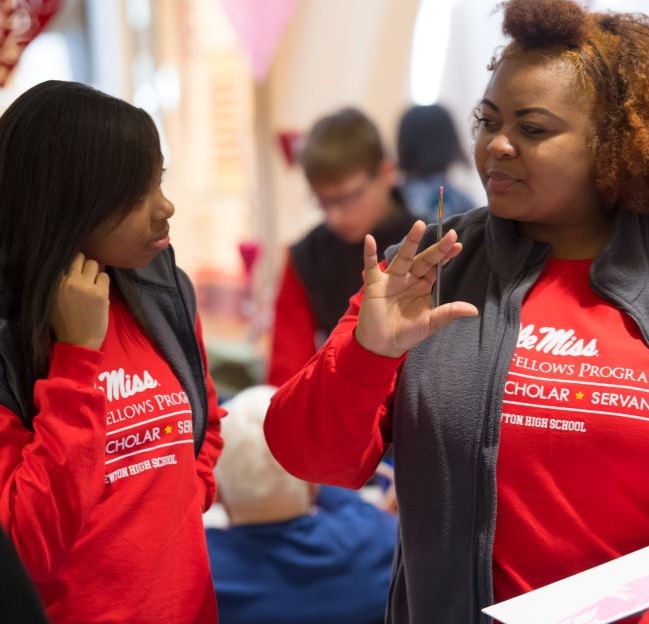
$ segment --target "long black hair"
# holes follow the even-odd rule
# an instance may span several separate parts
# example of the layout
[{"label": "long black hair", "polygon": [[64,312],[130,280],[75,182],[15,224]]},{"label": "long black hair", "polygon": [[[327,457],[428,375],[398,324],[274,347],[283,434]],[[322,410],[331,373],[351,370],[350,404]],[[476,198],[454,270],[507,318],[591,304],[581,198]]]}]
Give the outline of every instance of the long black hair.
[{"label": "long black hair", "polygon": [[83,84],[61,81],[47,81],[32,87],[13,102],[0,118],[0,316],[8,321],[17,347],[24,360],[25,373],[32,380],[47,374],[51,344],[49,318],[54,296],[61,276],[92,231],[100,224],[126,215],[147,192],[162,161],[158,132],[147,112]]}]

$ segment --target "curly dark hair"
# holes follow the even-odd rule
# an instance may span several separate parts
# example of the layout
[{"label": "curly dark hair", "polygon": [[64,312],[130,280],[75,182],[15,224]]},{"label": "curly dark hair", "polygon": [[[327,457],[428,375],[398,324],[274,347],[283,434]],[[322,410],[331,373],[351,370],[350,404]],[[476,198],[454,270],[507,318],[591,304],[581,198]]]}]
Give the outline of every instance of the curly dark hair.
[{"label": "curly dark hair", "polygon": [[592,95],[595,99],[592,145],[596,186],[604,204],[610,209],[620,206],[638,212],[649,213],[649,17],[641,14],[621,13],[590,13],[571,0],[509,0],[499,5],[504,11],[503,32],[514,40],[490,63],[489,69],[494,70],[505,59],[532,51],[542,51],[547,58],[566,61],[576,68],[578,77],[577,88]]}]

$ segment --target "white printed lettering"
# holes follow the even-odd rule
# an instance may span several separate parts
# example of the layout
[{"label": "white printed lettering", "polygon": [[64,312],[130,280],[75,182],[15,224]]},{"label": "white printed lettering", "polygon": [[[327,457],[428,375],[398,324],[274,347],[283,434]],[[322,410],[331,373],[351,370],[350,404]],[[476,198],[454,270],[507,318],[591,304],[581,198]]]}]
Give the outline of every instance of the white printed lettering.
[{"label": "white printed lettering", "polygon": [[547,388],[542,385],[533,383],[520,382],[513,380],[508,380],[505,385],[505,394],[511,396],[521,396],[529,398],[545,400],[553,400],[565,402],[569,400],[569,389],[565,388],[559,388],[555,387]]},{"label": "white printed lettering", "polygon": [[122,398],[126,398],[142,392],[148,389],[152,389],[158,387],[158,383],[145,369],[141,377],[136,374],[132,375],[126,374],[123,368],[119,369],[100,373],[97,378],[99,382],[105,382],[105,388],[99,387],[105,391],[107,400],[110,402]]},{"label": "white printed lettering", "polygon": [[156,441],[161,439],[159,427],[154,427],[143,433],[139,432],[127,435],[117,439],[112,439],[107,442],[106,447],[106,453],[110,455],[142,445],[152,441]]},{"label": "white printed lettering", "polygon": [[597,344],[597,339],[593,338],[587,343],[582,339],[576,338],[574,330],[549,327],[541,327],[538,331],[538,335],[534,333],[535,329],[534,323],[520,328],[517,348],[563,356],[570,356],[593,357],[598,355]]},{"label": "white printed lettering", "polygon": [[619,407],[636,409],[645,411],[649,411],[649,401],[643,397],[637,398],[639,397],[633,395],[609,392],[593,392],[591,396],[592,402],[595,405]]}]

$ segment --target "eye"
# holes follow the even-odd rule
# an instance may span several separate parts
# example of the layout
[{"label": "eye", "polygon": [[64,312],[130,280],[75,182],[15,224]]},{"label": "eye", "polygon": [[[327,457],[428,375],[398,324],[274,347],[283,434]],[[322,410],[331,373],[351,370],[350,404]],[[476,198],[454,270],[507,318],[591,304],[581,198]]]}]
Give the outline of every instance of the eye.
[{"label": "eye", "polygon": [[542,127],[532,124],[523,124],[521,127],[522,132],[527,135],[533,137],[537,137],[542,135],[546,133],[546,129]]},{"label": "eye", "polygon": [[494,120],[483,114],[477,113],[479,112],[474,112],[475,124],[478,129],[490,130],[496,127],[496,123]]}]

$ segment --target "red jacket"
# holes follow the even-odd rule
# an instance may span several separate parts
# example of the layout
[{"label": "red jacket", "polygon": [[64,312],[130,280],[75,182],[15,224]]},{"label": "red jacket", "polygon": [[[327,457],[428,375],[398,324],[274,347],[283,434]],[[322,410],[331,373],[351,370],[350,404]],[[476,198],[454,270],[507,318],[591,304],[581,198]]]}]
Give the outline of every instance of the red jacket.
[{"label": "red jacket", "polygon": [[[135,354],[129,342],[120,355],[120,383],[101,385],[115,363],[103,361],[125,341],[142,344],[142,332],[128,311],[116,317],[118,305],[111,299],[111,313],[105,345],[112,346],[106,353],[68,344],[54,344],[48,378],[37,381],[34,392],[36,409],[32,432],[15,413],[0,405],[0,519],[42,596],[52,622],[101,622],[215,624],[216,612],[201,516],[214,500],[215,488],[212,470],[222,447],[219,421],[224,411],[218,407],[213,383],[207,374],[208,420],[205,438],[198,457],[194,456],[191,417],[186,395],[152,342]],[[152,377],[142,384],[130,372],[146,366]],[[196,331],[205,370],[207,366],[198,319]],[[173,393],[157,382],[164,378]],[[120,321],[120,333],[113,327]]]},{"label": "red jacket", "polygon": [[289,257],[286,262],[275,303],[274,323],[271,344],[267,382],[271,385],[280,386],[299,370],[316,352],[315,336],[316,332],[316,320],[310,305],[307,294]]},{"label": "red jacket", "polygon": [[[265,434],[274,455],[287,470],[301,479],[357,489],[364,485],[373,474],[390,441],[390,427],[388,408],[396,382],[398,369],[405,358],[391,358],[375,355],[363,348],[353,335],[362,296],[361,291],[352,297],[349,309],[331,335],[319,356],[311,360],[300,373],[287,382],[281,392],[273,397],[265,422]],[[310,440],[309,453],[305,452],[304,440]],[[288,401],[290,408],[283,407]],[[319,399],[326,396],[326,402]],[[289,420],[288,414],[295,414]]]}]

